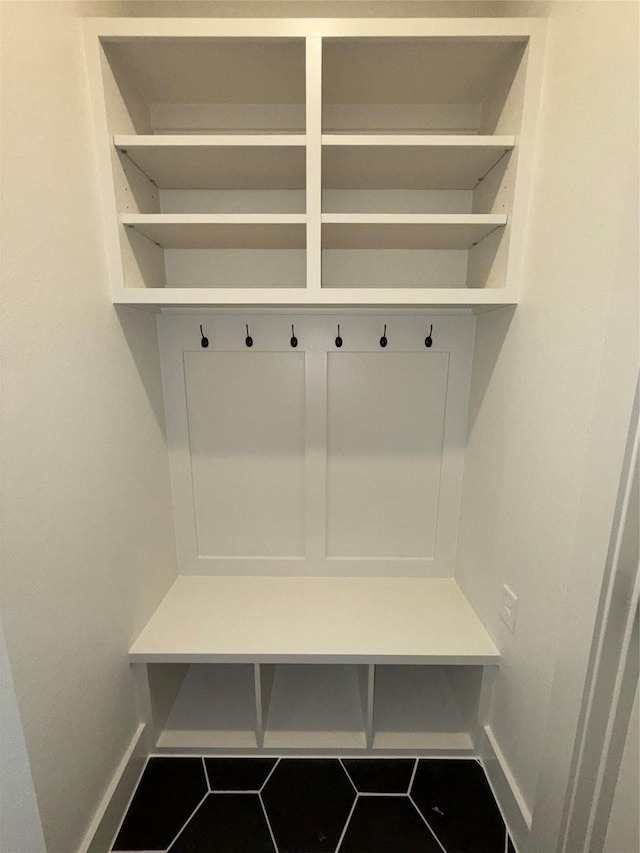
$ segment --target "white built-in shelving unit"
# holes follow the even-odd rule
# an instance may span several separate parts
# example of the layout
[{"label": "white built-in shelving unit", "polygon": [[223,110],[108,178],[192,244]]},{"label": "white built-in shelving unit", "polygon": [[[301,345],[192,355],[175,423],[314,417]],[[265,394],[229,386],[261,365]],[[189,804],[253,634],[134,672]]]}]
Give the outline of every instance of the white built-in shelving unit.
[{"label": "white built-in shelving unit", "polygon": [[179,577],[130,651],[152,748],[160,752],[390,754],[479,755],[498,651],[454,580],[475,317],[462,315],[518,303],[544,39],[542,22],[525,19],[109,19],[87,20],[86,46],[113,303],[160,311],[158,326]]},{"label": "white built-in shelving unit", "polygon": [[151,307],[432,305],[485,308],[517,303],[542,49],[540,24],[530,20],[128,20],[93,20],[86,27],[114,302]]}]

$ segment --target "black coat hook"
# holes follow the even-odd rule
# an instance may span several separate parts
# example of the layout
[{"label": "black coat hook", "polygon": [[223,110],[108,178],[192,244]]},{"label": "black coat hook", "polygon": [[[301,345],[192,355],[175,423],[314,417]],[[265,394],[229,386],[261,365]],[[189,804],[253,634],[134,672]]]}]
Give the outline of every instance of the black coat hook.
[{"label": "black coat hook", "polygon": [[383,335],[380,339],[380,345],[383,349],[387,346],[388,340],[386,336],[386,329],[387,327],[385,323],[384,328]]},{"label": "black coat hook", "polygon": [[245,345],[249,348],[253,346],[253,340],[249,333],[249,328],[247,323],[246,326],[246,332]]},{"label": "black coat hook", "polygon": [[290,340],[290,346],[294,348],[298,346],[298,340],[295,334],[294,326],[293,323],[291,327],[292,331],[292,336]]},{"label": "black coat hook", "polygon": [[200,325],[201,342],[201,346],[202,348],[206,348],[209,346],[209,342],[208,338],[204,335],[202,325]]},{"label": "black coat hook", "polygon": [[432,346],[433,342],[432,337],[433,325],[431,324],[429,333],[424,342],[426,347],[429,348]]},{"label": "black coat hook", "polygon": [[335,346],[339,348],[342,347],[343,343],[343,339],[340,335],[340,326],[339,323],[337,327],[338,329],[338,334],[336,338],[335,339]]}]

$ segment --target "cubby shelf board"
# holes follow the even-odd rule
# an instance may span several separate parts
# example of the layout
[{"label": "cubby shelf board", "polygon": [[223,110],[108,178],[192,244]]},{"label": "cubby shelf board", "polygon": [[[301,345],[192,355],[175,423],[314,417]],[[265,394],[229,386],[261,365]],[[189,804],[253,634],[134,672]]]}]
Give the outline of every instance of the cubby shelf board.
[{"label": "cubby shelf board", "polygon": [[289,249],[304,249],[306,240],[306,216],[296,214],[128,214],[122,216],[122,225],[135,229],[163,248],[203,249],[222,248]]},{"label": "cubby shelf board", "polygon": [[254,663],[381,663],[479,665],[497,664],[500,655],[454,579],[372,578],[238,577],[180,576],[131,648],[130,658],[132,662],[163,663],[249,662]]},{"label": "cubby shelf board", "polygon": [[204,134],[182,135],[163,134],[159,135],[114,135],[114,146],[136,164],[159,188],[194,189],[301,189],[305,188],[306,139],[305,135],[218,135]]},{"label": "cubby shelf board", "polygon": [[515,136],[436,135],[382,135],[368,134],[350,135],[323,135],[322,170],[324,188],[364,189],[375,188],[406,189],[444,189],[448,190],[473,189],[515,144]]},{"label": "cubby shelf board", "polygon": [[507,216],[500,214],[348,214],[322,214],[322,245],[324,249],[378,249],[382,248],[407,249],[469,249],[497,229],[506,226]]}]

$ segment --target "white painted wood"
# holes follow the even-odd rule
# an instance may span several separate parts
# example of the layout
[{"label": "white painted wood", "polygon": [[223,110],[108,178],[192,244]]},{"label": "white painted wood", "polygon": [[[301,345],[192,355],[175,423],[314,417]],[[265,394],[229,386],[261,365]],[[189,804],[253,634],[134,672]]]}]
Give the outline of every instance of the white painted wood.
[{"label": "white painted wood", "polygon": [[329,747],[333,749],[366,747],[366,743],[357,668],[353,666],[337,665],[325,665],[284,664],[276,666],[263,745],[269,749],[298,747],[315,748]]},{"label": "white painted wood", "polygon": [[201,665],[195,664],[190,667],[163,729],[159,736],[157,746],[165,748],[196,747],[205,746],[210,747],[221,746],[255,748],[257,744],[256,731],[253,668],[249,665]]},{"label": "white painted wood", "polygon": [[[168,214],[217,214],[304,214],[306,207],[306,195],[304,189],[294,190],[258,190],[254,189],[246,190],[163,189],[159,191],[160,201],[160,212]],[[469,199],[469,210],[471,203]]]},{"label": "white painted wood", "polygon": [[198,307],[205,309],[220,308],[268,309],[279,308],[304,308],[316,313],[326,309],[390,308],[413,307],[417,309],[448,308],[466,313],[486,310],[517,304],[517,294],[513,289],[499,288],[470,290],[465,288],[418,288],[410,287],[365,289],[356,287],[324,288],[317,297],[311,297],[305,288],[262,288],[257,294],[255,288],[230,287],[206,289],[193,287],[144,288],[119,289],[112,299],[116,305],[127,305],[170,313],[175,309],[191,310]]},{"label": "white painted wood", "polygon": [[513,77],[524,45],[507,41],[467,40],[394,39],[390,38],[364,39],[328,39],[324,40],[323,73],[323,95],[326,104],[481,104],[491,95],[496,75],[506,78]]},{"label": "white painted wood", "polygon": [[128,287],[132,290],[151,288],[164,288],[166,284],[166,275],[163,249],[140,231],[134,228],[126,228],[121,225],[117,227],[121,251],[121,261],[124,277]]},{"label": "white painted wood", "polygon": [[115,135],[113,144],[136,164],[159,188],[226,189],[273,188],[292,189],[305,187],[305,137],[300,135],[254,135],[250,136],[180,135]]},{"label": "white painted wood", "polygon": [[[148,104],[304,104],[305,95],[304,74],[304,42],[301,38],[267,39],[253,38],[246,31],[239,39],[206,38],[186,39],[177,37],[132,40],[122,39],[106,41],[105,49],[117,77],[135,80],[137,89]],[[217,28],[209,28],[209,34],[215,36]]]},{"label": "white painted wood", "polygon": [[375,692],[373,748],[395,749],[422,748],[467,750],[471,751],[473,744],[443,668],[436,666],[425,667],[411,666],[379,666],[375,668],[376,687]]},{"label": "white painted wood", "polygon": [[362,709],[365,730],[366,744],[368,749],[372,748],[373,742],[373,726],[374,704],[375,678],[375,668],[373,664],[358,666],[358,675]]},{"label": "white painted wood", "polygon": [[231,559],[299,557],[304,554],[303,496],[304,488],[304,354],[300,352],[270,352],[250,351],[221,353],[209,350],[184,354],[189,444],[196,528],[197,553],[204,558],[214,555]]},{"label": "white painted wood", "polygon": [[322,157],[323,187],[331,188],[473,189],[484,176],[514,144],[514,137],[459,136],[441,135],[428,136],[352,135],[338,136],[324,135]]},{"label": "white painted wood", "polygon": [[96,810],[89,826],[76,853],[102,853],[106,850],[111,850],[120,827],[144,769],[149,752],[145,744],[145,725],[140,722]]},{"label": "white painted wood", "polygon": [[146,676],[141,670],[142,665],[133,665],[137,667],[137,681],[145,704],[148,696],[150,713],[147,717],[149,732],[153,738],[153,746],[165,726],[171,710],[182,687],[189,670],[189,664],[173,664],[166,666],[159,666],[151,664],[146,666]]},{"label": "white painted wood", "polygon": [[126,214],[121,217],[124,226],[134,228],[154,242],[165,248],[274,248],[303,249],[305,245],[305,216],[297,214],[160,214],[153,215],[139,214]]},{"label": "white painted wood", "polygon": [[325,103],[323,110],[323,131],[328,134],[342,134],[349,135],[362,133],[381,134],[457,134],[474,135],[478,133],[481,124],[482,106],[478,104],[371,103],[337,104]]},{"label": "white painted wood", "polygon": [[264,748],[264,740],[270,701],[275,675],[275,665],[271,664],[255,664],[254,667],[256,690],[257,725],[258,745],[260,748]]},{"label": "white painted wood", "polygon": [[167,287],[186,288],[275,288],[304,288],[306,277],[306,257],[304,249],[166,249],[164,255]]},{"label": "white painted wood", "polygon": [[454,580],[445,578],[378,578],[224,577],[180,576],[130,650],[131,661],[164,663],[179,662],[205,662],[407,663],[477,665],[497,663],[500,655]]},{"label": "white painted wood", "polygon": [[509,825],[511,832],[523,833],[527,834],[531,829],[533,816],[519,785],[504,755],[501,750],[490,726],[484,726],[483,765],[493,792]]},{"label": "white painted wood", "polygon": [[106,43],[129,38],[188,38],[203,41],[214,39],[275,39],[283,42],[310,34],[322,33],[327,38],[336,37],[363,38],[367,37],[412,39],[419,36],[436,40],[445,38],[470,39],[495,42],[526,42],[533,28],[540,27],[540,21],[528,18],[375,18],[371,19],[363,18],[260,18],[108,18],[92,18],[83,23],[88,34],[101,37]]},{"label": "white painted wood", "polygon": [[497,229],[506,226],[507,216],[500,214],[322,214],[322,244],[324,249],[374,249],[382,247],[400,249],[469,249]]},{"label": "white painted wood", "polygon": [[325,213],[384,213],[405,214],[409,213],[428,214],[465,214],[479,212],[472,209],[474,194],[471,190],[363,189],[324,189],[323,194],[323,209]]},{"label": "white painted wood", "polygon": [[480,713],[484,714],[487,709],[483,705],[482,689],[490,683],[490,678],[485,678],[487,670],[497,669],[493,667],[471,667],[444,667],[443,671],[462,720],[464,729],[470,735],[475,746],[479,728],[478,721]]},{"label": "white painted wood", "polygon": [[[468,252],[460,250],[379,249],[339,249],[322,251],[323,288],[360,288],[370,290],[374,288],[436,288],[446,284],[447,288],[465,288],[467,284]],[[367,300],[367,292],[362,297]]]},{"label": "white painted wood", "polygon": [[152,103],[149,109],[153,131],[158,134],[185,134],[272,135],[305,135],[305,104],[271,103],[267,104],[243,103],[238,104],[216,103]]},{"label": "white painted wood", "polygon": [[[474,323],[473,317],[434,317],[433,347],[423,345],[431,323],[429,317],[396,315],[392,317],[359,316],[257,315],[239,313],[227,316],[163,317],[158,321],[179,565],[183,573],[230,575],[397,575],[431,577],[452,575],[455,559]],[[402,436],[410,428],[415,453],[401,452],[401,467],[396,467],[396,427]],[[331,451],[333,417],[340,417],[342,425],[336,452]],[[378,342],[386,321],[389,346],[383,352]],[[348,459],[340,449],[340,443],[361,448]],[[200,323],[209,339],[208,350],[200,349]],[[247,323],[255,343],[249,351],[244,344]],[[340,350],[334,345],[339,322],[344,343]],[[292,324],[299,343],[295,350],[289,345]],[[377,440],[377,452],[362,455],[362,446],[372,448]],[[363,409],[364,388],[370,395],[369,409]],[[344,467],[356,464],[356,480]],[[387,481],[388,490],[377,487],[379,478]],[[383,414],[385,394],[392,400]],[[355,375],[363,390],[353,389]],[[366,485],[377,471],[372,488]],[[382,379],[389,391],[382,394]]]},{"label": "white painted wood", "polygon": [[[529,137],[520,146],[529,163],[537,102],[528,91],[540,83],[541,29],[539,22],[527,20],[366,19],[194,20],[117,21],[100,19],[86,24],[87,40],[95,44],[100,36],[106,57],[107,108],[110,132],[161,186],[255,188],[302,186],[306,167],[307,198],[305,299],[297,304],[323,304],[319,226],[320,148],[324,123],[324,186],[373,188],[472,187],[520,133],[520,120]],[[126,258],[124,280],[137,289],[165,287],[155,294],[123,294],[122,277],[114,270],[114,297],[119,304],[156,305],[293,304],[290,296],[268,295],[272,280],[215,277],[209,294],[201,277],[164,275],[146,258],[139,266],[134,258]],[[329,222],[322,229],[323,248],[469,248],[489,232],[473,235],[429,229],[429,238],[415,228],[336,228]],[[510,304],[517,300],[517,267],[523,231],[519,226],[515,264],[510,266],[508,241],[476,253],[467,284],[471,305]],[[202,228],[152,234],[148,222],[146,234],[163,246],[211,248],[272,247],[305,248],[304,240],[292,230],[223,232],[219,227],[215,236]],[[460,279],[433,274],[424,288],[402,276],[375,291],[351,295],[354,304],[391,304],[384,288],[416,290],[397,297],[397,304],[459,304]],[[473,202],[477,213],[511,212],[500,197],[492,207]],[[487,300],[476,298],[476,290],[503,287],[508,291]],[[132,211],[125,190],[119,193],[120,213]],[[155,209],[135,198],[139,213]],[[517,197],[520,222],[525,218],[521,195]],[[349,304],[345,299],[333,297],[330,304]],[[168,293],[175,279],[181,292]],[[102,98],[98,80],[93,98]],[[212,155],[220,167],[208,168]],[[149,254],[139,243],[135,253]],[[245,294],[223,293],[237,288]]]},{"label": "white painted wood", "polygon": [[[304,498],[305,520],[305,557],[308,561],[323,562],[326,554],[327,526],[326,522],[327,508],[327,449],[326,444],[327,422],[327,352],[310,349],[305,357],[305,487]],[[306,336],[306,330],[298,324],[298,335],[305,335],[303,346],[309,346]]]},{"label": "white painted wood", "polygon": [[366,353],[330,353],[328,361],[327,440],[327,557],[416,558],[434,560],[435,552],[448,370],[447,353],[429,353],[423,346],[423,352],[405,353],[381,351]]},{"label": "white painted wood", "polygon": [[307,183],[307,288],[312,296],[318,294],[322,286],[321,275],[321,223],[322,201],[322,41],[319,37],[311,37],[306,39],[306,81]]}]

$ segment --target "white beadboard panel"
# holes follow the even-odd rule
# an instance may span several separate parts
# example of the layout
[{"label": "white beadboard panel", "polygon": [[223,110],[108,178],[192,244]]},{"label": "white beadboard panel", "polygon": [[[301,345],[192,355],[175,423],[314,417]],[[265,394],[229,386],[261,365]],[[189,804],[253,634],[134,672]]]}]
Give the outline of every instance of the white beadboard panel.
[{"label": "white beadboard panel", "polygon": [[[158,317],[179,567],[182,574],[451,577],[456,549],[471,357],[475,318],[417,312],[304,314],[252,313],[236,309],[221,314],[165,315]],[[388,346],[382,350],[379,341],[386,322]],[[425,337],[433,325],[433,347],[425,348]],[[201,348],[200,325],[210,342],[207,349]],[[244,346],[247,324],[254,342],[251,348]],[[338,323],[343,346],[335,345]],[[298,345],[290,346],[293,325]]]},{"label": "white beadboard panel", "polygon": [[372,353],[331,353],[328,362],[327,491],[327,556],[332,557],[386,557],[434,559],[448,371],[447,353],[430,353],[427,349],[416,353],[385,352],[381,349]]},{"label": "white beadboard panel", "polygon": [[196,524],[197,553],[202,556],[258,557],[299,556],[304,553],[303,528],[304,470],[304,354],[300,352],[243,352],[217,353],[185,353],[184,360],[190,451]]}]

